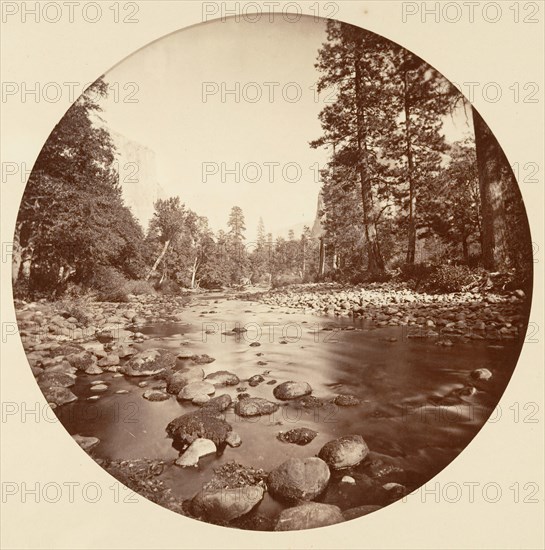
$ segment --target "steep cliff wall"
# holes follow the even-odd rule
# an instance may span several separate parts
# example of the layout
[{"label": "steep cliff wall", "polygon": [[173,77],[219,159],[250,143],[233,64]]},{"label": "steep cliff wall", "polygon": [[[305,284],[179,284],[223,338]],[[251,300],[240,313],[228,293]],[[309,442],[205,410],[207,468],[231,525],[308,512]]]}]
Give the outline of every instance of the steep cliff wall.
[{"label": "steep cliff wall", "polygon": [[316,239],[321,238],[325,230],[323,226],[321,212],[324,206],[322,192],[320,191],[318,198],[316,216],[313,225],[311,229],[311,238]]},{"label": "steep cliff wall", "polygon": [[109,131],[117,149],[117,160],[119,179],[123,191],[123,195],[126,205],[130,207],[133,213],[146,230],[154,210],[153,204],[160,197],[161,192],[157,177],[156,156],[153,150],[116,132]]}]

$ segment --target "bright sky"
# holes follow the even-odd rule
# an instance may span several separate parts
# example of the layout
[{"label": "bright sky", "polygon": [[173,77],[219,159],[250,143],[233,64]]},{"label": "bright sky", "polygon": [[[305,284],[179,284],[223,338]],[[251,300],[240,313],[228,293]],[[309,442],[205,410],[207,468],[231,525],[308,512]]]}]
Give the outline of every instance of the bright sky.
[{"label": "bright sky", "polygon": [[[208,217],[213,230],[224,228],[232,205],[239,205],[245,213],[248,240],[254,240],[259,217],[263,218],[266,230],[277,234],[288,227],[314,221],[319,185],[317,168],[327,163],[327,151],[310,149],[308,142],[322,135],[317,113],[324,107],[325,96],[317,98],[313,89],[318,77],[314,65],[319,47],[325,39],[325,22],[309,17],[292,24],[278,17],[271,23],[265,18],[255,23],[230,19],[198,25],[169,35],[141,49],[106,73],[106,79],[112,88],[119,86],[119,94],[111,94],[104,106],[103,118],[113,130],[152,149],[156,154],[158,179],[165,196],[179,195],[189,208]],[[447,122],[445,131],[455,140],[463,133],[463,120],[458,117],[453,123]],[[224,93],[239,86],[235,94]],[[134,104],[122,100],[131,98]]]}]

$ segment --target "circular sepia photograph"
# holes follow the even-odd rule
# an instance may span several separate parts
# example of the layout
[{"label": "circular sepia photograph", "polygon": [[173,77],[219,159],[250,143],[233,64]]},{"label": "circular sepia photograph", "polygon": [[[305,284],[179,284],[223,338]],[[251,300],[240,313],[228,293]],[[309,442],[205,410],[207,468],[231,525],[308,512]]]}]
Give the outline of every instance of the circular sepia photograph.
[{"label": "circular sepia photograph", "polygon": [[250,20],[232,18],[207,22],[168,35],[139,50],[97,78],[73,104],[51,132],[33,167],[19,209],[14,237],[13,288],[19,330],[30,368],[47,403],[75,444],[127,488],[161,506],[189,518],[231,528],[262,531],[289,531],[329,526],[373,514],[417,491],[458,456],[493,415],[514,371],[528,327],[533,273],[532,245],[526,213],[513,169],[489,126],[458,89],[423,58],[384,37],[338,20],[305,17]]}]

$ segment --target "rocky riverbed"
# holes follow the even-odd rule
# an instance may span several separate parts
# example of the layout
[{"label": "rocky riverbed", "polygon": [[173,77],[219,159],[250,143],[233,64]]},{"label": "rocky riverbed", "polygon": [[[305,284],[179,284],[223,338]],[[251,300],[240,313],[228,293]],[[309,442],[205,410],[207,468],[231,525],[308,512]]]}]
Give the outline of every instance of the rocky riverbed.
[{"label": "rocky riverbed", "polygon": [[395,326],[407,326],[407,336],[417,338],[436,338],[440,336],[476,339],[516,339],[525,331],[528,317],[528,306],[525,293],[522,289],[501,293],[476,291],[445,294],[419,293],[399,285],[373,283],[361,288],[346,288],[334,283],[321,283],[295,286],[264,293],[257,292],[246,295],[250,299],[257,299],[267,304],[317,314],[332,315],[336,317],[349,316],[367,321],[378,327]]},{"label": "rocky riverbed", "polygon": [[329,284],[242,295],[215,292],[182,297],[131,296],[128,303],[15,303],[20,334],[33,374],[48,403],[77,443],[116,478],[136,492],[180,514],[220,525],[257,530],[295,530],[330,525],[378,511],[419,487],[455,458],[484,424],[504,390],[514,368],[525,331],[527,304],[522,291],[498,294],[423,295],[386,287],[342,289]]}]

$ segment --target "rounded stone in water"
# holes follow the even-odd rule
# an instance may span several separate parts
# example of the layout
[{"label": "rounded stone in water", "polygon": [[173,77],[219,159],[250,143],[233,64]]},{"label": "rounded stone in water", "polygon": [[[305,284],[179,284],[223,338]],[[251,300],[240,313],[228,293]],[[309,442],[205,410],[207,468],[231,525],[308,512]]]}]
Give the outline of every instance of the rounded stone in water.
[{"label": "rounded stone in water", "polygon": [[306,396],[312,394],[312,388],[307,382],[288,381],[281,384],[274,388],[273,393],[276,398],[282,400],[288,400]]}]

